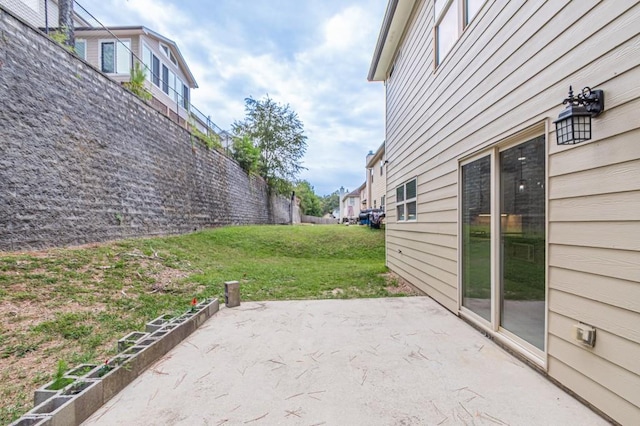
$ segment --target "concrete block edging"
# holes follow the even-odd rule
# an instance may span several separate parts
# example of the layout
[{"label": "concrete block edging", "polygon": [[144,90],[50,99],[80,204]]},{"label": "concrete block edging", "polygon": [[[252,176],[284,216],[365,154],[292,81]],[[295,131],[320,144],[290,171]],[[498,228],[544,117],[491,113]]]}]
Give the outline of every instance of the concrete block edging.
[{"label": "concrete block edging", "polygon": [[145,332],[132,332],[118,341],[118,354],[101,365],[82,364],[68,372],[64,377],[75,379],[72,383],[57,391],[47,390],[53,381],[46,384],[34,392],[34,408],[9,426],[58,426],[79,425],[105,403],[123,389],[155,362],[192,333],[219,310],[219,302],[216,297],[199,302],[179,317],[161,316],[147,323]]}]

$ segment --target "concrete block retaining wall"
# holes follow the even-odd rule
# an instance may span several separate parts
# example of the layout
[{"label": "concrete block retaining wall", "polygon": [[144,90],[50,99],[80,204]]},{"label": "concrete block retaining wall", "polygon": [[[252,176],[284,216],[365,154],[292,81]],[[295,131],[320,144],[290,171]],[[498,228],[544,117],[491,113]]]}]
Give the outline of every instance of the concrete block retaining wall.
[{"label": "concrete block retaining wall", "polygon": [[320,224],[338,224],[339,220],[338,219],[330,218],[326,218],[313,216],[301,215],[301,222],[303,223]]},{"label": "concrete block retaining wall", "polygon": [[[288,223],[289,199],[270,199],[263,179],[248,176],[235,161],[214,150],[208,150],[185,130],[85,62],[66,51],[39,31],[0,9],[0,250],[19,250],[102,241],[131,237],[186,233],[200,228],[234,224]],[[288,212],[286,218],[279,218],[280,211]]]}]

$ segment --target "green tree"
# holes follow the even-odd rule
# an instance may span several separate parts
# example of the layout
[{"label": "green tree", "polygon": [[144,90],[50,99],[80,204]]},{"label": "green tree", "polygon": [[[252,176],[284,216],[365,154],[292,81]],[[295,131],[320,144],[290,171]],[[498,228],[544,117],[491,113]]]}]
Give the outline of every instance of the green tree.
[{"label": "green tree", "polygon": [[232,146],[231,155],[247,173],[252,174],[258,173],[260,161],[260,149],[256,147],[247,134],[241,137],[234,137]]},{"label": "green tree", "polygon": [[259,101],[250,97],[245,99],[245,109],[246,115],[244,120],[233,122],[232,129],[235,135],[241,137],[247,136],[260,151],[260,159],[258,167],[259,174],[264,177],[271,189],[279,193],[288,193],[291,189],[291,183],[304,168],[301,164],[301,160],[305,153],[307,147],[303,124],[299,119],[297,113],[291,109],[289,105],[282,105],[274,101],[268,95]]},{"label": "green tree", "polygon": [[296,195],[300,200],[300,206],[302,214],[312,216],[322,216],[322,203],[320,197],[316,194],[312,185],[307,180],[298,181],[294,188]]},{"label": "green tree", "polygon": [[321,202],[322,200],[322,210],[323,214],[331,213],[335,210],[339,208],[340,201],[339,200],[339,191],[335,190],[332,194],[323,196]]}]

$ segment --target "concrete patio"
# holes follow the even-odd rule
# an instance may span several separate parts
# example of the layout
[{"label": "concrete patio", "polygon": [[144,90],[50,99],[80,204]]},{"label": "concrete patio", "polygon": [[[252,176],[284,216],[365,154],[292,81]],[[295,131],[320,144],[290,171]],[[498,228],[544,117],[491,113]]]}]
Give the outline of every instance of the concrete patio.
[{"label": "concrete patio", "polygon": [[494,344],[480,333],[427,297],[404,298],[243,303],[239,308],[223,309],[87,420],[86,425],[402,425],[450,425],[454,424],[499,425],[594,425],[608,423],[539,374]]}]

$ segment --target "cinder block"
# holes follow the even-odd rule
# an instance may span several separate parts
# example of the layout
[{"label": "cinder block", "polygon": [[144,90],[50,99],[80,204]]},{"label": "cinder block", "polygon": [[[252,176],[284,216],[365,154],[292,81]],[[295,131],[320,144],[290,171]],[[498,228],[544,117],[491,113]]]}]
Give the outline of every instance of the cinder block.
[{"label": "cinder block", "polygon": [[131,357],[119,355],[108,362],[106,365],[112,369],[105,373],[99,369],[96,369],[94,373],[91,374],[86,378],[91,379],[99,379],[102,383],[103,396],[102,401],[106,402],[119,392],[137,377],[137,373],[129,362]]},{"label": "cinder block", "polygon": [[26,418],[33,414],[37,415],[41,414],[50,416],[50,426],[63,426],[76,425],[75,414],[74,408],[71,402],[74,397],[68,396],[56,396],[49,399],[37,406],[27,413]]},{"label": "cinder block", "polygon": [[12,423],[8,426],[49,426],[51,423],[51,416],[47,415],[37,415],[29,416],[25,415]]},{"label": "cinder block", "polygon": [[[149,334],[147,331],[146,333],[140,332],[131,332],[122,338],[118,340],[118,352],[122,352],[130,347],[135,345],[141,340],[148,336]],[[153,321],[157,321],[157,319]],[[161,318],[163,317],[158,317]]]},{"label": "cinder block", "polygon": [[91,416],[96,410],[102,406],[104,402],[103,395],[103,382],[100,380],[89,380],[87,379],[78,381],[75,385],[67,389],[63,394],[74,397],[71,401],[75,415],[76,424],[79,424]]}]

